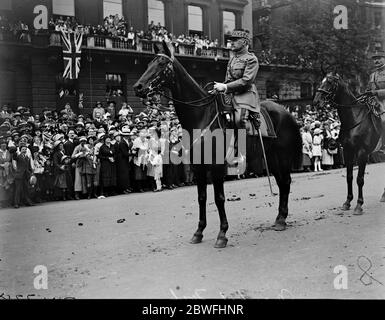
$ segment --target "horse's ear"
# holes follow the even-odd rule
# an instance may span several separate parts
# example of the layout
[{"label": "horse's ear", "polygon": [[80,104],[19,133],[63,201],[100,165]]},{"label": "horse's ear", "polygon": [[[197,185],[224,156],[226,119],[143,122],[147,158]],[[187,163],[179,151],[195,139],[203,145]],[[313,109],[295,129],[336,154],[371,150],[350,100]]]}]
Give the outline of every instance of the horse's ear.
[{"label": "horse's ear", "polygon": [[162,43],[164,51],[165,54],[171,58],[175,57],[174,56],[174,48],[171,42],[167,42],[164,40],[163,39]]}]

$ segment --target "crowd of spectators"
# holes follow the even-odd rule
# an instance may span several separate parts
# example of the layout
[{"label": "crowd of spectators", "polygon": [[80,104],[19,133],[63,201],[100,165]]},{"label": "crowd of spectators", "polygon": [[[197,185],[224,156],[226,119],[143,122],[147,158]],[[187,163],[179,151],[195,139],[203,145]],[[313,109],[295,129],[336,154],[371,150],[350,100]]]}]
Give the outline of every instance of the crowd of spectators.
[{"label": "crowd of spectators", "polygon": [[[177,36],[167,31],[165,27],[151,21],[146,31],[140,30],[136,30],[126,22],[124,18],[117,15],[111,15],[104,18],[103,23],[95,26],[87,24],[85,25],[78,23],[75,17],[66,17],[60,16],[55,18],[51,17],[48,23],[48,29],[52,32],[59,32],[63,30],[70,32],[81,32],[86,36],[104,36],[118,39],[127,44],[126,48],[137,49],[139,40],[160,41],[164,40],[171,41],[174,45],[178,54],[180,44],[193,46],[193,54],[200,56],[202,54],[202,50],[214,48],[230,48],[230,42],[228,41],[222,46],[218,40],[219,39],[211,40],[206,35],[194,34],[187,35],[183,34]],[[259,63],[267,65],[271,64],[290,65],[305,68],[312,68],[311,62],[302,55],[296,56],[294,55],[290,56],[272,52],[272,50],[262,50],[258,55]],[[30,28],[27,24],[19,20],[11,21],[5,16],[0,16],[0,37],[10,37],[19,41],[26,42],[31,42]],[[60,35],[53,35],[58,38],[54,41],[60,42]]]},{"label": "crowd of spectators", "polygon": [[60,112],[45,108],[41,114],[32,115],[28,107],[19,106],[14,112],[5,104],[0,113],[0,197],[3,205],[19,207],[23,203],[30,206],[33,202],[88,198],[103,198],[107,196],[148,190],[159,191],[193,184],[193,174],[189,164],[177,164],[163,160],[172,153],[182,156],[181,152],[186,152],[177,145],[181,141],[182,131],[171,100],[167,106],[151,101],[145,102],[145,110],[135,116],[132,109],[124,100],[118,107],[115,101],[110,101],[104,105],[99,100],[90,114],[75,114],[68,103]]},{"label": "crowd of spectators", "polygon": [[10,19],[6,16],[4,15],[0,15],[0,40],[14,40],[22,42],[31,42],[31,37],[29,31],[29,25],[21,20],[16,20]]},{"label": "crowd of spectators", "polygon": [[[194,176],[191,166],[183,163],[175,164],[167,158],[174,153],[181,158],[186,150],[180,147],[182,131],[171,100],[165,105],[157,101],[143,101],[145,110],[135,115],[131,107],[117,94],[111,95],[117,99],[103,103],[98,100],[90,114],[76,114],[68,102],[60,112],[46,108],[39,114],[33,115],[28,107],[19,106],[13,111],[5,104],[0,111],[0,202],[2,206],[13,206],[17,209],[21,204],[30,205],[41,202],[57,200],[102,198],[117,194],[127,194],[132,192],[159,191],[195,184]],[[303,108],[298,106],[288,109],[298,121],[301,131],[303,146],[303,171],[320,171],[344,166],[343,151],[339,141],[340,125],[335,111],[326,110],[313,110],[310,105]],[[245,174],[233,178],[259,177],[266,174],[261,155],[259,163],[248,163]]]}]

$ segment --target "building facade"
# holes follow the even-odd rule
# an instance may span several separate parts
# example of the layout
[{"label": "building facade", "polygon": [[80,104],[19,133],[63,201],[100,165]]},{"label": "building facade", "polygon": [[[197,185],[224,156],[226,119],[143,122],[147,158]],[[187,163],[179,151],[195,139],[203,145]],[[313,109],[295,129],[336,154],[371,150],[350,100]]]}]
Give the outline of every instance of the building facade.
[{"label": "building facade", "polygon": [[[163,25],[167,30],[175,35],[199,35],[218,40],[218,47],[200,50],[199,55],[193,45],[178,45],[176,56],[192,76],[202,85],[212,81],[223,81],[227,63],[232,53],[226,47],[226,35],[234,28],[248,28],[253,25],[251,10],[252,0],[88,0],[3,0],[0,5],[0,12],[3,27],[0,32],[0,105],[7,104],[14,108],[20,105],[29,106],[36,113],[47,107],[60,110],[68,101],[74,110],[79,111],[79,106],[84,108],[83,112],[90,112],[96,101],[107,102],[111,97],[111,92],[120,90],[127,101],[137,113],[142,107],[142,102],[134,94],[132,87],[153,57],[153,49],[154,41],[142,39],[133,48],[120,38],[101,35],[83,36],[80,72],[76,80],[62,78],[64,68],[60,33],[49,29],[49,19],[75,17],[78,24],[95,26],[103,24],[104,17],[113,14],[123,16],[128,26],[132,26],[135,30],[147,30],[151,21]],[[272,66],[261,64],[257,84],[262,99],[276,95],[274,82],[284,74],[288,74],[287,79],[296,78],[290,83],[296,83],[295,89],[289,84],[278,93],[280,99],[290,101],[306,97],[311,99],[311,94],[303,83],[309,81],[310,71],[301,71],[285,66]],[[4,16],[9,21],[17,21],[29,26],[29,30],[8,32],[4,26]]]}]

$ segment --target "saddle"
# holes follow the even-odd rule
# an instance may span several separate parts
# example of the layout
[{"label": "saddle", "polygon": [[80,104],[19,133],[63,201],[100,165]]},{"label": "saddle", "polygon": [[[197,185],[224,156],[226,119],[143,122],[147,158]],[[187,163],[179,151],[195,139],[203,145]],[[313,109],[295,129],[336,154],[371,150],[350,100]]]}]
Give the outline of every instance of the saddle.
[{"label": "saddle", "polygon": [[[261,105],[260,111],[260,118],[257,113],[249,112],[249,116],[246,125],[246,129],[247,135],[252,136],[258,136],[259,132],[258,127],[261,131],[262,137],[271,138],[277,138],[273,124],[273,123],[265,107]],[[224,94],[222,93],[218,95],[219,99],[220,111],[226,118],[231,128],[236,128],[240,126],[235,123],[233,100],[232,94]]]},{"label": "saddle", "polygon": [[382,127],[381,120],[381,116],[382,112],[381,107],[375,96],[366,94],[363,94],[357,98],[358,101],[366,106],[369,110],[369,116],[372,123],[377,133],[381,135],[383,129]]}]

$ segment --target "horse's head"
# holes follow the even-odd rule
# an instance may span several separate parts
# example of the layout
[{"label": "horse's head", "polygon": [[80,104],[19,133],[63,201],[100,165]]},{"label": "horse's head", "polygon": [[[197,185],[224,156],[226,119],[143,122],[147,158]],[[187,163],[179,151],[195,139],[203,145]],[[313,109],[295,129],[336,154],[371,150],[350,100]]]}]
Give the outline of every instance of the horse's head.
[{"label": "horse's head", "polygon": [[340,86],[341,76],[340,78],[339,74],[332,72],[328,72],[322,81],[321,84],[317,90],[317,91],[313,100],[313,104],[317,106],[318,104],[322,107],[326,104],[332,104],[334,101],[336,97],[338,90]]},{"label": "horse's head", "polygon": [[137,82],[135,83],[133,87],[136,95],[140,97],[145,98],[152,94],[160,91],[162,87],[167,87],[173,82],[174,76],[174,65],[173,67],[174,60],[173,49],[172,45],[162,41],[162,45],[154,44],[154,50],[156,55],[154,59],[148,65],[147,69]]}]

